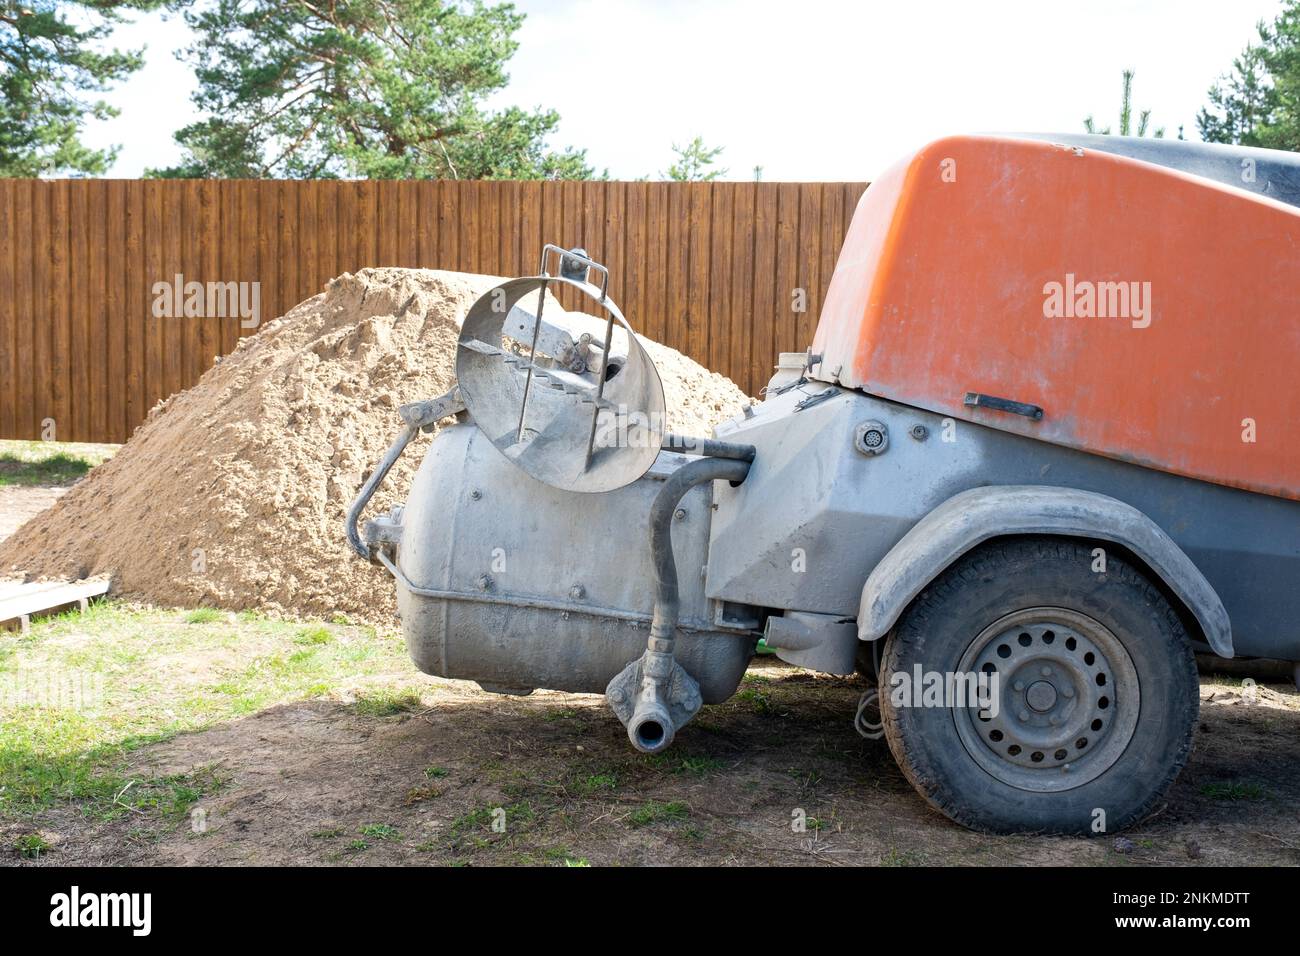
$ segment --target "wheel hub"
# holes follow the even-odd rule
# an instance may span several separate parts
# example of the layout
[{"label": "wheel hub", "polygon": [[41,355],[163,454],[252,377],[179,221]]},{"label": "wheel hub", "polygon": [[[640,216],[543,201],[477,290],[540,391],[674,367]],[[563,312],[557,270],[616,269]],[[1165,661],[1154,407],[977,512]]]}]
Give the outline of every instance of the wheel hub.
[{"label": "wheel hub", "polygon": [[1100,775],[1116,761],[1130,740],[1138,713],[1139,691],[1135,668],[1121,642],[1107,628],[1089,616],[1063,608],[1031,608],[1009,614],[981,631],[964,654],[958,670],[968,673],[982,672],[996,678],[997,706],[982,710],[972,707],[953,708],[958,731],[970,754],[994,777],[1021,789],[1043,791],[1068,790]]},{"label": "wheel hub", "polygon": [[1053,709],[1058,699],[1056,687],[1047,680],[1041,680],[1031,684],[1025,696],[1027,703],[1036,711],[1042,713],[1047,712]]}]

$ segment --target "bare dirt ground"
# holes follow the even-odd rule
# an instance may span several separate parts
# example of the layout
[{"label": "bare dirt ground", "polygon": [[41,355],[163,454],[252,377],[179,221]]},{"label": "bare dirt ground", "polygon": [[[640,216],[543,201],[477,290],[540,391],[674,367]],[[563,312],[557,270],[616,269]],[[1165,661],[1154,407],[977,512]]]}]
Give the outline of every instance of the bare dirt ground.
[{"label": "bare dirt ground", "polygon": [[69,487],[53,486],[0,486],[0,542],[10,536],[25,522],[50,506],[68,491]]},{"label": "bare dirt ground", "polygon": [[[622,729],[598,697],[542,693],[524,699],[491,696],[460,682],[434,681],[422,707],[392,716],[367,716],[344,704],[315,700],[283,705],[141,750],[135,756],[140,774],[211,774],[222,783],[197,803],[207,830],[196,833],[192,820],[166,824],[129,814],[104,824],[87,821],[71,807],[47,818],[43,829],[57,833],[55,861],[70,864],[748,864],[752,865],[849,864],[1297,865],[1300,854],[1300,694],[1282,685],[1256,687],[1254,702],[1244,702],[1238,682],[1205,682],[1195,753],[1160,813],[1117,838],[991,837],[965,831],[927,809],[898,771],[884,743],[860,740],[849,723],[861,685],[760,659],[733,701],[704,710],[667,754],[650,759],[631,752]],[[802,812],[811,823],[803,834],[792,831],[792,819]],[[505,827],[493,830],[494,811]]]}]

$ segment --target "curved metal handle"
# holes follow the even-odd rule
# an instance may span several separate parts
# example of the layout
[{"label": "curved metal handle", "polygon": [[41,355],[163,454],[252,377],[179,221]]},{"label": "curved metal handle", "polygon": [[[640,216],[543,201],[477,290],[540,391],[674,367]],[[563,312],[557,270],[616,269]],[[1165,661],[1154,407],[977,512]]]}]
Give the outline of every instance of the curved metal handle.
[{"label": "curved metal handle", "polygon": [[398,409],[405,426],[373,470],[350,507],[345,520],[346,537],[351,548],[361,557],[372,560],[369,549],[362,539],[357,527],[361,515],[374,493],[412,439],[423,429],[429,429],[439,420],[464,410],[465,406],[457,387],[453,387],[449,392],[435,399],[403,405]]},{"label": "curved metal handle", "polygon": [[349,544],[358,555],[368,560],[372,557],[367,547],[362,540],[357,527],[360,516],[376,490],[407,445],[419,433],[419,427],[408,424],[392,444],[362,487],[358,495],[349,508],[346,519],[346,531]]},{"label": "curved metal handle", "polygon": [[[547,268],[549,257],[553,254],[559,256],[560,270],[560,277],[571,283],[581,286],[587,285],[599,289],[600,294],[598,299],[603,302],[608,296],[609,270],[603,265],[575,250],[567,250],[555,244],[546,243],[542,251],[539,275],[543,277],[553,277]],[[563,276],[563,267],[566,259],[575,261],[600,274],[601,282],[598,287],[586,281],[567,278]]]}]

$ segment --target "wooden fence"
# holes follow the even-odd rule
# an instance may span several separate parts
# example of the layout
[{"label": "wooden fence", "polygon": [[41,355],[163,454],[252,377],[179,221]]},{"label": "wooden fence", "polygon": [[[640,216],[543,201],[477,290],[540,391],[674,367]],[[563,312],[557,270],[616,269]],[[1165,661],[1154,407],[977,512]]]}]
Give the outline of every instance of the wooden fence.
[{"label": "wooden fence", "polygon": [[39,438],[52,420],[60,441],[124,442],[155,402],[194,383],[218,355],[231,351],[244,329],[239,318],[155,318],[154,283],[174,281],[258,283],[263,323],[318,291],[332,275],[376,265],[442,268],[511,276],[535,273],[543,242],[582,247],[611,270],[611,293],[636,329],[727,375],[753,395],[768,378],[777,353],[809,346],[817,316],[852,211],[866,184],[378,181],[0,181],[0,438]]}]

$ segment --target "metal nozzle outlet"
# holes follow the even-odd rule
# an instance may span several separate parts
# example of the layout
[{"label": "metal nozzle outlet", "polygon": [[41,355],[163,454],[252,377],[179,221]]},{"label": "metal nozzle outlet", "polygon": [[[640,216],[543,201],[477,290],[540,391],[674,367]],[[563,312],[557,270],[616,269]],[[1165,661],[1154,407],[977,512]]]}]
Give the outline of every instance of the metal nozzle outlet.
[{"label": "metal nozzle outlet", "polygon": [[638,708],[628,724],[628,733],[630,741],[637,750],[643,753],[652,754],[664,750],[672,743],[675,733],[673,722],[668,710],[660,704],[647,704]]}]

